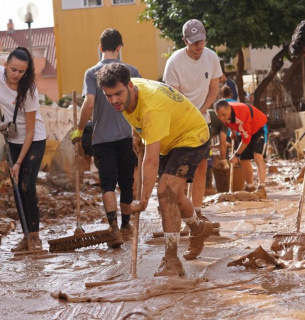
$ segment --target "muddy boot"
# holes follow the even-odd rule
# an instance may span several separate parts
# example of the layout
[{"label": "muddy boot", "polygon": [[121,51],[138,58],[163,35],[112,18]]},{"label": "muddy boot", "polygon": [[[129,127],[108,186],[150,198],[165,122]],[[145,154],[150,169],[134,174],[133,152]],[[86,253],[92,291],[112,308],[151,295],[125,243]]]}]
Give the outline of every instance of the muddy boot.
[{"label": "muddy boot", "polygon": [[256,189],[254,186],[248,187],[249,186],[245,186],[243,190],[243,191],[250,192],[254,192]]},{"label": "muddy boot", "polygon": [[209,236],[212,232],[213,228],[212,224],[207,222],[201,221],[195,234],[191,231],[190,234],[190,244],[187,250],[183,255],[186,260],[192,260],[196,258],[201,252],[203,248],[204,244],[204,240],[209,237]]},{"label": "muddy boot", "polygon": [[177,257],[163,257],[160,265],[158,269],[154,274],[155,277],[160,276],[181,276],[185,274],[185,271],[179,258]]},{"label": "muddy boot", "polygon": [[267,194],[265,188],[263,186],[259,186],[257,190],[253,193],[256,195],[261,199],[267,199]]},{"label": "muddy boot", "polygon": [[119,229],[115,220],[110,226],[111,230],[111,238],[113,239],[107,242],[108,246],[112,247],[113,248],[120,248],[120,247],[124,242],[122,236],[122,234]]},{"label": "muddy boot", "polygon": [[39,232],[30,232],[29,234],[30,246],[29,250],[36,251],[42,250],[42,243],[39,237]]},{"label": "muddy boot", "polygon": [[124,241],[125,242],[131,240],[133,235],[133,228],[129,223],[127,226],[123,227],[120,228],[120,231],[122,235],[122,237]]},{"label": "muddy boot", "polygon": [[11,249],[11,252],[20,252],[27,251],[28,249],[28,243],[27,238],[24,237],[20,242]]},{"label": "muddy boot", "polygon": [[[205,222],[208,223],[212,224],[214,230],[215,229],[219,229],[220,227],[220,223],[218,222],[211,222],[207,217],[202,214],[201,210],[195,210],[197,216],[200,220]],[[210,233],[213,234],[214,234],[214,232]]]}]

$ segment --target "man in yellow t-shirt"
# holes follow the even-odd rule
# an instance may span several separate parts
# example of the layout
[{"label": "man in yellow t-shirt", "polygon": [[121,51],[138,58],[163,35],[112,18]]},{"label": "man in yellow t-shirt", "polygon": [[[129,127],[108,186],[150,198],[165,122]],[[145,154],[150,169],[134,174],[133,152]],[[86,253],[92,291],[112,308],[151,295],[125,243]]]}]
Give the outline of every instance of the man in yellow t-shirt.
[{"label": "man in yellow t-shirt", "polygon": [[[162,218],[163,229],[166,242],[165,247],[165,255],[158,270],[154,275],[158,276],[183,275],[185,272],[177,254],[180,232],[180,217],[184,220],[190,229],[190,244],[183,257],[188,260],[194,259],[200,254],[205,240],[211,231],[211,224],[206,224],[197,217],[192,203],[184,194],[185,181],[193,178],[196,168],[203,158],[208,146],[209,132],[207,124],[196,108],[189,100],[176,90],[166,84],[146,79],[131,79],[129,69],[120,63],[112,63],[102,68],[97,74],[98,82],[110,103],[115,110],[122,113],[133,128],[135,139],[137,133],[145,143],[145,154],[143,162],[142,193],[140,201],[132,203],[132,210],[136,212],[145,210],[155,183],[157,175],[159,173],[158,190],[158,197]],[[176,209],[178,205],[181,217]],[[136,150],[139,146],[135,145]]]}]

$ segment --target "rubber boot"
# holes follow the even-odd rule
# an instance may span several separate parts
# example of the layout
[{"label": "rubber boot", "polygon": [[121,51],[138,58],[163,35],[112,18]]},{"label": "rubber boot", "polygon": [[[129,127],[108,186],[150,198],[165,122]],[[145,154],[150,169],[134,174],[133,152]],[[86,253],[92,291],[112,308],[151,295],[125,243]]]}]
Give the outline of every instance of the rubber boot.
[{"label": "rubber boot", "polygon": [[42,250],[42,242],[39,237],[39,232],[30,232],[29,234],[30,246],[29,250],[33,251],[37,251]]}]

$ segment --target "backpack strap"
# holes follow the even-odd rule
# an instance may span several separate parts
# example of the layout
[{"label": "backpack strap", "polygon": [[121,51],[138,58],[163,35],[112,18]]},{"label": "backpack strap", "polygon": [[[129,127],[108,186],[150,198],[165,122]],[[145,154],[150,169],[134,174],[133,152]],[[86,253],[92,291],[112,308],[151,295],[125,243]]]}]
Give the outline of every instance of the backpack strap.
[{"label": "backpack strap", "polygon": [[11,121],[15,124],[16,124],[16,120],[19,106],[19,102],[16,102],[14,113],[13,117],[13,121]]},{"label": "backpack strap", "polygon": [[[16,103],[13,117],[13,121],[11,121],[15,124],[16,124],[16,120],[19,106],[19,103]],[[4,113],[3,116],[0,109],[0,117],[2,122],[4,122]]]},{"label": "backpack strap", "polygon": [[250,110],[251,117],[253,120],[253,109],[251,105],[249,104],[246,105],[248,106]]}]

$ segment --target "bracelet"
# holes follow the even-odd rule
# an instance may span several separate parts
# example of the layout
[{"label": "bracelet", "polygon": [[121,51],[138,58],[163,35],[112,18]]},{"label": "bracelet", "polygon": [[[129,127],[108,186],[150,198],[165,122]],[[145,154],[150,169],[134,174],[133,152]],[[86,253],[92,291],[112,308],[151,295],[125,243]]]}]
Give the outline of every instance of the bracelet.
[{"label": "bracelet", "polygon": [[239,158],[240,156],[241,155],[237,152],[235,152],[234,155]]},{"label": "bracelet", "polygon": [[17,162],[14,164],[19,164],[17,165],[21,166],[21,164]]}]

